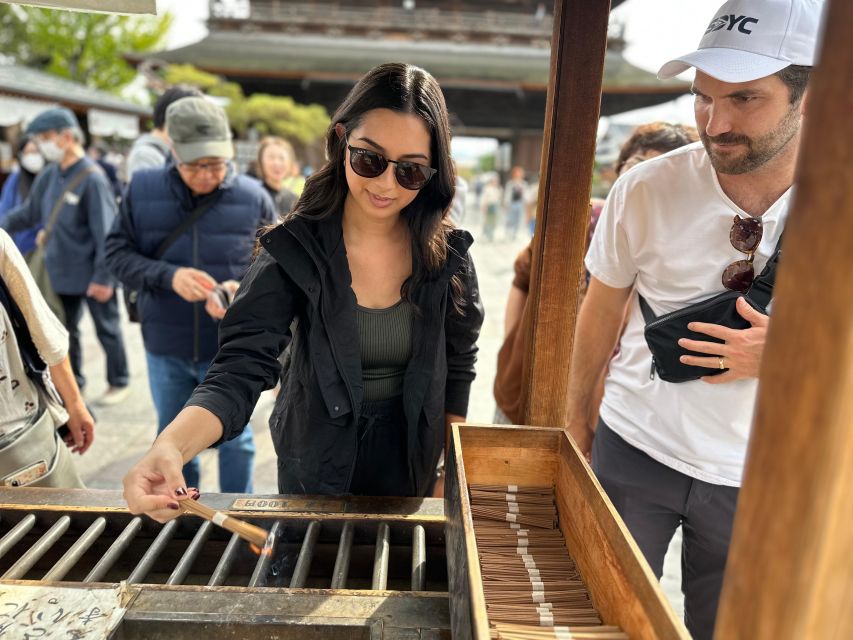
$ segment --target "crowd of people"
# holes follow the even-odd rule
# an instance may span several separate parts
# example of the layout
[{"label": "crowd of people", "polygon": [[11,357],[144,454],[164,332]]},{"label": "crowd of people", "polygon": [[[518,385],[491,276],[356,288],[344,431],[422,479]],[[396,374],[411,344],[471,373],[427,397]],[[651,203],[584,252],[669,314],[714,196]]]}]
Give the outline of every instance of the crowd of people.
[{"label": "crowd of people", "polygon": [[[333,116],[325,138],[326,162],[302,185],[285,184],[294,149],[281,137],[261,140],[252,177],[236,172],[231,128],[224,110],[191,89],[165,92],[155,107],[153,131],[136,141],[128,157],[129,184],[118,193],[101,164],[85,154],[83,133],[71,110],[47,109],[30,122],[18,147],[19,168],[3,189],[0,213],[0,400],[0,473],[5,483],[39,483],[6,461],[16,441],[45,418],[47,405],[63,409],[53,420],[69,450],[85,453],[95,436],[95,421],[85,402],[79,327],[84,308],[90,312],[107,359],[108,389],[99,403],[121,402],[130,384],[116,289],[124,288],[129,311],[141,324],[150,389],[159,422],[152,447],[124,478],[124,494],[131,510],[164,521],[174,518],[200,481],[196,455],[207,447],[218,447],[222,491],[251,493],[254,446],[250,416],[262,391],[281,385],[270,421],[281,493],[428,496],[440,488],[449,425],[466,417],[483,313],[469,235],[450,218],[459,183],[450,154],[450,127],[442,91],[430,73],[408,64],[391,63],[375,67],[357,83]],[[571,434],[658,577],[675,528],[684,529],[683,582],[686,622],[694,637],[711,639],[743,467],[769,313],[767,307],[790,199],[820,15],[820,0],[728,1],[717,13],[724,17],[747,10],[757,15],[749,30],[709,27],[697,50],[662,66],[662,79],[694,67],[696,128],[658,123],[639,128],[625,144],[614,168],[619,176],[606,201],[593,201],[566,410]],[[519,385],[532,251],[528,245],[516,260],[495,387],[499,421],[520,422]],[[525,224],[533,231],[537,190],[516,166],[503,187],[495,174],[474,185],[473,197],[483,216],[482,238],[514,240]],[[661,347],[646,340],[646,324],[672,321],[674,312],[685,327]],[[701,314],[709,298],[726,311],[718,322]],[[675,370],[661,365],[671,355],[678,363]]]},{"label": "crowd of people", "polygon": [[[529,184],[525,179],[525,171],[521,166],[512,167],[506,184],[501,186],[500,177],[495,171],[478,175],[474,187],[475,206],[480,212],[482,221],[481,238],[488,243],[497,239],[513,242],[521,229],[530,235],[534,233],[538,192],[538,183]],[[500,234],[496,234],[497,229],[501,230]]]}]

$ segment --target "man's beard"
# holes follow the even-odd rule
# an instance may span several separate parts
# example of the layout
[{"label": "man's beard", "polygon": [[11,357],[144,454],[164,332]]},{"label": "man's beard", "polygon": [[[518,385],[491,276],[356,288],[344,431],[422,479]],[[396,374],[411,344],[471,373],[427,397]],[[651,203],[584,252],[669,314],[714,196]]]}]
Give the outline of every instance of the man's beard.
[{"label": "man's beard", "polygon": [[[798,132],[800,127],[800,118],[798,105],[792,105],[777,127],[759,138],[753,139],[743,135],[732,133],[727,133],[716,136],[708,136],[705,131],[700,131],[700,138],[708,154],[712,165],[717,172],[723,174],[739,175],[751,172],[761,167],[778,155]],[[710,143],[730,144],[739,143],[745,147],[746,153],[741,155],[716,153]]]}]

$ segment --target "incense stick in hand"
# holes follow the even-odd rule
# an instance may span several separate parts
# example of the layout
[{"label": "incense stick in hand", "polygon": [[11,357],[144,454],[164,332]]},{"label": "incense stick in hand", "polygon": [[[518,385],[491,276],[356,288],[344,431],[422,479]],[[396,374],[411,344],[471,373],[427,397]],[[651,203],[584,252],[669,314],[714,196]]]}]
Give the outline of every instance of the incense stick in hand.
[{"label": "incense stick in hand", "polygon": [[193,498],[178,501],[178,503],[184,513],[196,515],[238,535],[245,540],[263,548],[270,533],[264,529],[223,513],[201,503]]}]

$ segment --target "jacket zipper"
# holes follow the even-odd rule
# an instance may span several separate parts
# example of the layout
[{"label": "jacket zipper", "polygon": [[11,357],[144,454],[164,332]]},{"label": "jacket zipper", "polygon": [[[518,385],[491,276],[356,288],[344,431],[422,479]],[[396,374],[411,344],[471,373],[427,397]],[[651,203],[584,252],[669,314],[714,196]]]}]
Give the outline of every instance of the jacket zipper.
[{"label": "jacket zipper", "polygon": [[[356,466],[358,457],[358,446],[359,442],[358,433],[358,422],[360,417],[356,410],[354,398],[349,379],[343,374],[339,359],[335,349],[334,342],[328,330],[328,323],[326,318],[324,306],[319,304],[320,316],[329,338],[329,346],[336,366],[344,381],[350,401],[352,409],[354,421],[353,427],[355,436],[356,446],[355,455],[348,476],[345,489],[346,493],[350,489]],[[287,230],[302,247],[315,265],[319,273],[324,273],[314,255],[297,234],[288,229]],[[321,300],[322,294],[322,288],[317,300]]]},{"label": "jacket zipper", "polygon": [[[196,363],[199,361],[199,341],[200,319],[200,311],[198,302],[193,302],[194,324],[193,347],[193,362]],[[197,230],[193,224],[193,267],[198,269],[198,237]]]},{"label": "jacket zipper", "polygon": [[645,329],[648,330],[653,329],[670,320],[687,316],[715,305],[719,303],[719,295],[711,298],[703,302],[688,306],[681,310],[675,311],[656,318],[655,320],[646,324]]}]

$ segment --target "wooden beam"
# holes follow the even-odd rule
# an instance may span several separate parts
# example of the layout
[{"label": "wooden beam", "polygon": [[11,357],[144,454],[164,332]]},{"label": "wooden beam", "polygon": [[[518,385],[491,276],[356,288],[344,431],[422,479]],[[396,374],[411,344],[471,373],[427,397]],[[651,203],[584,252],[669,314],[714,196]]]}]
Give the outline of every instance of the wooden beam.
[{"label": "wooden beam", "polygon": [[610,5],[609,0],[556,0],[555,11],[537,219],[529,297],[522,328],[527,346],[522,381],[522,404],[525,424],[562,427],[566,422],[565,401],[581,270],[589,217],[590,190],[600,105]]},{"label": "wooden beam", "polygon": [[716,639],[747,638],[754,640],[792,638],[853,639],[853,383],[853,251],[853,165],[849,151],[853,140],[853,95],[849,89],[853,70],[853,50],[849,42],[853,21],[853,4],[848,0],[831,0],[828,7],[823,49],[809,91],[795,198],[787,226],[765,356],[743,487],[740,496],[715,635]]}]

